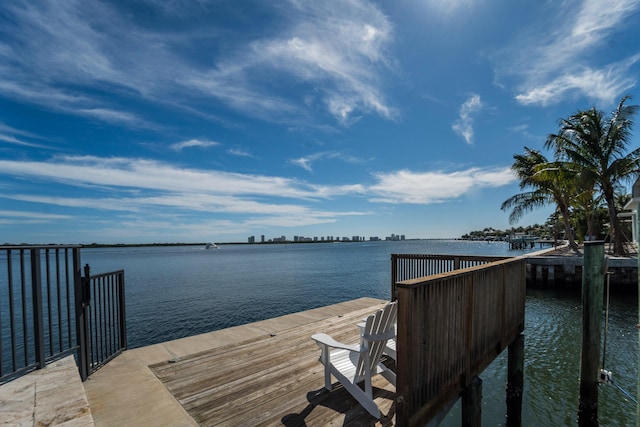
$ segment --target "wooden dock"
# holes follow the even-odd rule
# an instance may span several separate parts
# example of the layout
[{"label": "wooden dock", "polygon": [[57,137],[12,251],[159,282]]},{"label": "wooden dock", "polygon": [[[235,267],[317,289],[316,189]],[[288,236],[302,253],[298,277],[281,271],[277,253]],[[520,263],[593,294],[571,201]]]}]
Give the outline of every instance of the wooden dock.
[{"label": "wooden dock", "polygon": [[159,425],[246,426],[269,425],[302,426],[346,425],[386,426],[395,425],[395,388],[380,376],[374,382],[374,398],[384,416],[379,420],[373,419],[336,381],[331,393],[323,388],[323,367],[318,360],[320,350],[310,337],[313,333],[325,332],[347,343],[357,343],[359,338],[358,322],[381,307],[385,301],[365,298],[220,331],[139,349],[128,350],[94,374],[85,386],[96,426],[127,425]]},{"label": "wooden dock", "polygon": [[[345,343],[357,343],[359,338],[356,324],[372,312],[371,308],[348,313],[342,316],[285,330],[273,336],[263,336],[235,345],[220,347],[182,358],[153,365],[149,367],[200,426],[278,425],[295,426],[363,423],[372,425],[375,420],[346,392],[336,383],[332,392],[323,389],[323,366],[318,362],[319,348],[309,338],[315,332],[325,332]],[[392,408],[396,389],[379,375],[374,386],[374,398],[386,416],[381,420],[386,426],[393,417]]]}]

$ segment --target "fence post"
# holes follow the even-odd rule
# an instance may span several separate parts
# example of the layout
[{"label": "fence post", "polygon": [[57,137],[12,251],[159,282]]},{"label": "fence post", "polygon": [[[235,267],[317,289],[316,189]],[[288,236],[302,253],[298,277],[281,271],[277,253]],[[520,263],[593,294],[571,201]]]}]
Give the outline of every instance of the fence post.
[{"label": "fence post", "polygon": [[578,412],[578,423],[579,427],[592,426],[598,426],[598,394],[599,360],[601,333],[601,327],[605,262],[604,261],[604,243],[600,241],[585,241],[584,246],[584,267],[582,277],[582,344],[579,405]]},{"label": "fence post", "polygon": [[397,255],[395,254],[391,254],[391,294],[390,301],[395,301],[397,300],[397,296],[396,294],[397,290],[396,286],[397,278]]},{"label": "fence post", "polygon": [[126,325],[125,296],[125,288],[124,271],[118,275],[118,286],[119,300],[120,332],[120,349],[126,349],[127,347]]},{"label": "fence post", "polygon": [[[76,330],[78,349],[78,364],[81,380],[85,381],[88,377],[90,373],[89,342],[86,312],[84,304],[84,296],[85,280],[90,280],[90,276],[86,277],[82,277],[81,268],[80,249],[75,247],[73,251],[74,259],[73,265],[74,271],[75,314],[76,320]],[[85,269],[85,273],[88,269],[88,268]]]},{"label": "fence post", "polygon": [[41,369],[45,367],[46,362],[44,338],[43,308],[42,301],[41,266],[40,251],[37,247],[30,250],[31,275],[32,297],[33,312],[34,334],[35,358],[37,369]]}]

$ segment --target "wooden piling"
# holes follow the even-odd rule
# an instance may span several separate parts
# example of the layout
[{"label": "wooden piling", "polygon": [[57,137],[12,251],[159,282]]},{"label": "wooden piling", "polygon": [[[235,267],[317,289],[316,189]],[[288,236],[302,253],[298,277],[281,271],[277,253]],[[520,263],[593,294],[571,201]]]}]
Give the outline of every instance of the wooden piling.
[{"label": "wooden piling", "polygon": [[462,421],[461,423],[462,427],[481,427],[482,389],[482,381],[478,376],[474,376],[468,386],[462,391]]},{"label": "wooden piling", "polygon": [[524,370],[524,335],[520,334],[508,347],[508,366],[506,396],[506,404],[507,408],[506,423],[507,427],[520,427],[522,424],[522,405]]},{"label": "wooden piling", "polygon": [[578,412],[578,427],[598,426],[598,392],[599,364],[604,278],[605,272],[604,245],[602,241],[586,241],[584,247],[584,265],[582,279],[582,344],[579,405]]}]

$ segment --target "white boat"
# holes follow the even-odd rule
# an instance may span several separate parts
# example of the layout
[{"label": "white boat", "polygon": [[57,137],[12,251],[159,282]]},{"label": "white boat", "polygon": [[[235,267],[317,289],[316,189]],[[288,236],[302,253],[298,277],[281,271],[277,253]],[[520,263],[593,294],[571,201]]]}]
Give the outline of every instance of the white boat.
[{"label": "white boat", "polygon": [[219,249],[219,246],[214,243],[207,243],[205,247],[205,249]]}]

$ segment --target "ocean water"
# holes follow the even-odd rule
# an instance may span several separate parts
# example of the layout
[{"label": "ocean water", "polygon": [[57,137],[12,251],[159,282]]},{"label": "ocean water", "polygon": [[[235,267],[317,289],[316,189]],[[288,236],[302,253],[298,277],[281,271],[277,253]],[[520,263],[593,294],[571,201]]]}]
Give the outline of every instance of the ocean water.
[{"label": "ocean water", "polygon": [[202,246],[140,247],[124,248],[87,248],[82,250],[82,262],[90,264],[93,274],[125,269],[128,346],[132,348],[220,329],[362,297],[389,299],[391,282],[391,253],[481,254],[486,255],[519,255],[522,251],[509,251],[506,243],[473,242],[450,240],[411,240],[395,242],[364,242],[301,244],[222,245],[220,249],[206,249]]},{"label": "ocean water", "polygon": [[[133,348],[193,335],[366,296],[384,299],[390,299],[391,253],[467,254],[472,255],[519,255],[524,252],[509,250],[507,243],[446,240],[411,240],[395,242],[325,243],[319,244],[223,245],[218,250],[195,246],[82,249],[82,262],[90,264],[93,274],[125,269],[128,347]],[[572,426],[577,424],[581,329],[581,299],[578,293],[562,293],[549,290],[531,290],[527,292],[525,330],[525,385],[523,401],[523,426]],[[605,362],[617,385],[600,385],[599,420],[601,426],[620,426],[635,425],[636,406],[621,390],[636,395],[638,364],[637,297],[615,295],[611,297]],[[483,425],[498,426],[505,424],[506,351],[483,372]],[[442,426],[460,426],[460,409],[458,403],[443,422]]]}]

